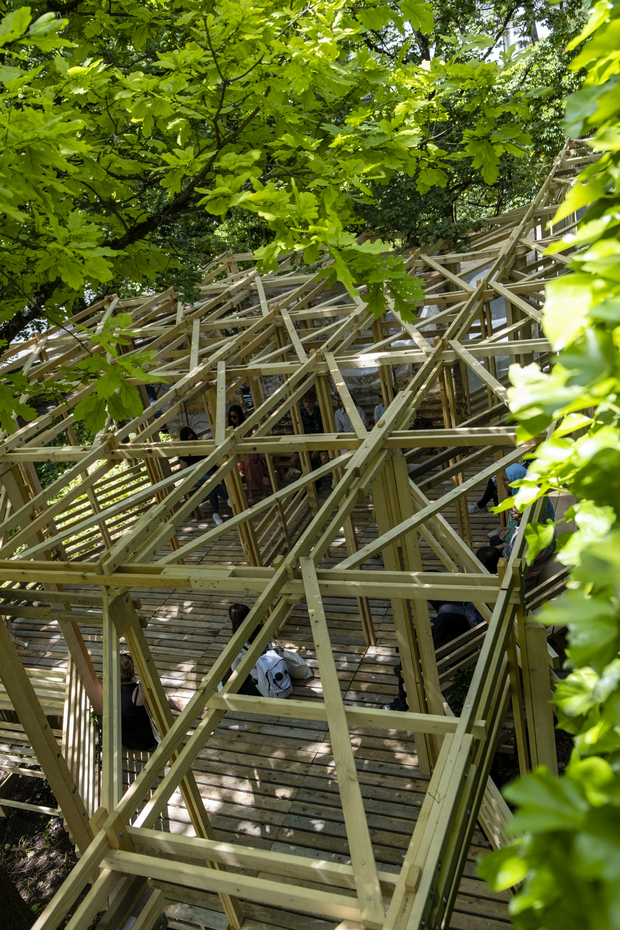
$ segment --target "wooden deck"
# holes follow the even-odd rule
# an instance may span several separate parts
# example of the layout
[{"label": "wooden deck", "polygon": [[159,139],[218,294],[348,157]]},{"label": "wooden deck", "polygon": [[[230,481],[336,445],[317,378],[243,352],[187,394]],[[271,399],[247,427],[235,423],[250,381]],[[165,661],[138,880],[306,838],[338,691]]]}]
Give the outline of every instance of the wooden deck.
[{"label": "wooden deck", "polygon": [[[349,864],[350,858],[327,723],[228,712],[192,767],[218,841]],[[429,782],[420,772],[412,734],[352,727],[351,738],[375,855],[386,896],[390,894],[389,873],[398,874]],[[167,692],[185,704],[229,639],[228,605],[240,599],[238,594],[206,591],[142,590],[134,592],[141,602],[140,615],[148,620],[147,639]],[[396,679],[392,673],[398,654],[389,600],[370,600],[378,645],[366,647],[355,598],[324,598],[339,681],[346,705],[378,708],[396,695]],[[491,848],[480,828],[474,833],[450,926],[456,930],[498,930],[509,926],[506,894],[492,894],[476,876],[476,860]],[[225,930],[227,924],[217,896],[156,881],[165,893],[170,926],[182,930]],[[19,651],[26,665],[43,670],[63,670],[67,664],[66,646],[56,626],[16,617],[13,632],[29,646]],[[295,685],[294,697],[310,700],[323,698],[305,603],[292,609],[279,639],[301,651],[316,677]],[[335,922],[244,901],[247,930],[333,930]],[[192,564],[239,564],[244,561],[238,534],[232,531],[187,559]],[[194,835],[189,817],[178,790],[172,797],[159,827],[169,833]],[[353,517],[362,546],[378,534],[369,506],[358,507]],[[498,517],[487,514],[472,518],[473,547],[484,544]],[[96,627],[81,628],[99,674],[102,666],[102,638]],[[123,774],[127,784],[141,770],[147,755],[126,753]],[[202,532],[209,521],[188,520],[178,535],[182,544]],[[325,560],[325,567],[336,564],[343,554],[336,539]],[[424,549],[425,569],[441,567],[429,547]]]}]

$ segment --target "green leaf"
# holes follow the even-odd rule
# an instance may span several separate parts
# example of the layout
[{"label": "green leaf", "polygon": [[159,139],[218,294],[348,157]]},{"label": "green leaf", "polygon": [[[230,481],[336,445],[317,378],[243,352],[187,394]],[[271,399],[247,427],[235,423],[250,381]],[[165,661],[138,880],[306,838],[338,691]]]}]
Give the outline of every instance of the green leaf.
[{"label": "green leaf", "polygon": [[620,631],[615,607],[607,600],[585,595],[582,590],[568,592],[550,605],[541,613],[541,619],[548,625],[568,626],[570,647],[569,654],[572,663],[578,666],[590,666],[601,671],[616,655],[620,644]]},{"label": "green leaf", "polygon": [[[5,84],[7,84],[23,77],[25,73],[22,69],[6,65],[0,65],[0,81]],[[25,220],[27,218],[24,214]]]},{"label": "green leaf", "polygon": [[586,274],[571,274],[567,276],[554,279],[547,284],[545,310],[543,325],[545,334],[556,351],[569,345],[584,331],[588,323],[588,314],[593,301],[593,285],[591,277]]},{"label": "green leaf", "polygon": [[433,25],[433,11],[432,4],[423,0],[400,0],[399,5],[404,15],[409,21],[413,29],[417,30],[423,34],[428,34],[432,31]]},{"label": "green leaf", "polygon": [[[578,717],[586,714],[599,703],[594,694],[594,690],[599,680],[598,674],[591,667],[582,667],[573,672],[565,679],[558,682],[553,701],[567,716]],[[541,617],[544,623],[544,613]]]},{"label": "green leaf", "polygon": [[554,433],[554,437],[560,437],[568,435],[576,431],[584,428],[590,425],[593,421],[593,419],[583,414],[573,413],[564,418],[562,422],[557,428]]},{"label": "green leaf", "polygon": [[565,831],[577,829],[583,825],[589,807],[581,789],[566,779],[560,781],[552,776],[548,770],[541,766],[529,774],[508,785],[502,792],[513,803],[519,805],[519,811],[506,827],[506,831],[510,836],[533,829],[538,833],[560,830]]},{"label": "green leaf", "polygon": [[17,9],[9,13],[0,20],[0,46],[3,46],[23,36],[25,33],[31,21],[30,9],[26,6],[22,6]]},{"label": "green leaf", "polygon": [[93,393],[79,402],[74,409],[74,416],[76,420],[83,420],[88,430],[92,433],[97,433],[104,427],[106,420],[106,402],[104,398],[98,395]]},{"label": "green leaf", "polygon": [[563,219],[585,206],[600,198],[605,193],[605,182],[603,177],[588,180],[585,184],[577,181],[569,191],[560,207],[558,209],[553,219],[554,224],[558,223]]},{"label": "green leaf", "polygon": [[529,867],[521,852],[522,846],[521,842],[513,842],[497,850],[495,854],[485,856],[478,865],[477,872],[489,885],[495,891],[502,891],[520,884],[528,874]]},{"label": "green leaf", "polygon": [[141,415],[143,411],[143,406],[137,388],[122,381],[117,393],[112,394],[108,401],[108,408],[111,416],[117,421],[121,421],[129,417],[133,418]]},{"label": "green leaf", "polygon": [[530,523],[525,526],[525,536],[528,543],[528,548],[526,554],[526,562],[530,566],[539,553],[551,545],[555,536],[555,524],[549,521],[547,524],[535,523]]}]

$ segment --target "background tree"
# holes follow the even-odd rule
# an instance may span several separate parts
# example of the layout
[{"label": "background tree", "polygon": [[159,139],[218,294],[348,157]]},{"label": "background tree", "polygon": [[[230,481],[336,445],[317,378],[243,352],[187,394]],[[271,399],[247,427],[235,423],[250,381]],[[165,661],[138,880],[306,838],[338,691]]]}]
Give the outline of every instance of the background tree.
[{"label": "background tree", "polygon": [[[588,135],[591,148],[602,157],[581,174],[553,222],[584,206],[588,208],[577,230],[553,248],[560,250],[568,244],[582,247],[571,265],[573,272],[548,285],[544,329],[558,356],[551,374],[542,374],[534,365],[512,371],[511,409],[519,420],[521,436],[533,436],[556,419],[561,422],[551,438],[541,445],[515,500],[519,507],[552,489],[567,487],[579,498],[571,513],[579,530],[560,539],[559,558],[572,568],[570,590],[536,617],[546,623],[568,626],[570,675],[558,684],[554,700],[558,709],[558,725],[574,736],[574,749],[564,777],[556,779],[543,767],[506,789],[506,796],[519,807],[509,831],[518,837],[507,847],[483,860],[482,873],[498,889],[524,882],[510,906],[513,923],[524,930],[614,930],[620,926],[620,302],[620,55],[620,7],[602,0],[593,7],[588,23],[572,47],[589,38],[570,67],[587,69],[583,89],[567,99],[565,129],[572,138]],[[548,541],[551,527],[532,527],[528,556],[531,560]],[[581,438],[572,439],[570,433],[586,428]]]},{"label": "background tree", "polygon": [[[465,136],[474,121],[487,117],[494,106],[502,109],[513,100],[527,101],[528,106],[519,109],[518,116],[524,131],[532,138],[524,156],[507,147],[484,166],[482,172],[472,172],[469,160],[454,158],[447,163],[442,183],[421,194],[415,177],[396,173],[388,185],[375,187],[375,203],[359,205],[359,213],[370,227],[385,239],[399,239],[412,246],[443,240],[459,246],[481,218],[498,214],[527,203],[540,186],[565,138],[562,122],[565,95],[580,88],[584,73],[569,68],[576,51],[566,52],[566,44],[577,35],[587,16],[582,0],[553,4],[536,0],[524,6],[516,2],[501,0],[483,4],[474,0],[433,0],[434,25],[431,33],[414,32],[403,60],[418,65],[430,56],[452,57],[455,64],[465,62],[486,75],[496,59],[504,59],[503,80],[494,82],[492,97],[479,104],[474,91],[468,99],[460,94],[445,102],[445,115],[432,128],[440,146],[453,154],[462,150]],[[373,34],[371,44],[390,55],[390,29]]]},{"label": "background tree", "polygon": [[[497,63],[489,64],[484,79],[468,63],[453,65],[438,58],[425,68],[368,49],[366,36],[378,22],[389,23],[404,49],[408,30],[424,36],[431,29],[431,10],[426,0],[407,0],[388,9],[375,2],[351,7],[342,0],[321,0],[312,6],[273,0],[258,7],[234,2],[116,3],[105,4],[77,0],[35,18],[38,10],[16,4],[2,26],[2,130],[6,143],[0,167],[3,198],[0,240],[4,258],[0,292],[1,336],[10,340],[37,316],[69,312],[88,293],[122,280],[143,282],[171,264],[174,252],[164,240],[171,223],[205,212],[219,218],[236,206],[260,216],[271,228],[271,240],[264,253],[266,268],[279,251],[302,247],[306,261],[317,261],[321,247],[330,252],[342,281],[351,288],[371,271],[386,280],[394,298],[403,304],[416,290],[367,245],[360,248],[345,227],[354,219],[353,200],[370,196],[369,184],[386,184],[395,171],[417,175],[420,190],[435,184],[454,155],[432,144],[433,125],[445,115],[444,98],[478,91],[482,103],[492,97],[492,84],[503,72]],[[499,119],[516,111],[514,101],[493,115],[487,124],[468,130],[469,159],[483,164],[507,146],[528,141],[514,122],[503,127],[501,137],[490,139]],[[380,279],[371,287],[371,309],[382,309]]]}]

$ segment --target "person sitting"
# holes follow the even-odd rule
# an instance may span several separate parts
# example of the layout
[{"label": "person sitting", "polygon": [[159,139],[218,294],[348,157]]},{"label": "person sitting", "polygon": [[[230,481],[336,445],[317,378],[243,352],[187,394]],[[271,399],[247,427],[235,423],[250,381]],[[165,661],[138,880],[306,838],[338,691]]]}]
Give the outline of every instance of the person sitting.
[{"label": "person sitting", "polygon": [[[478,502],[469,505],[468,510],[471,513],[478,513],[486,510],[488,504],[492,501],[494,506],[498,506],[498,493],[497,489],[496,478],[492,477],[488,482],[482,497]],[[502,481],[506,491],[509,496],[514,496],[518,489],[510,487],[510,484],[525,477],[527,471],[524,465],[514,464],[507,467],[502,474]]]},{"label": "person sitting", "polygon": [[[335,419],[336,431],[339,433],[345,433],[354,432],[353,426],[344,405],[342,398],[338,396],[338,406],[335,412]],[[364,410],[354,401],[356,409],[364,426],[367,427],[367,418]]]},{"label": "person sitting", "polygon": [[470,625],[467,618],[467,604],[460,602],[429,601],[429,605],[436,611],[437,615],[431,622],[434,649],[438,650],[470,629]]},{"label": "person sitting", "polygon": [[384,414],[386,408],[383,399],[375,406],[373,414],[374,424],[375,426]]},{"label": "person sitting", "polygon": [[[434,650],[437,650],[459,636],[468,631],[471,627],[467,614],[467,605],[460,602],[429,601],[429,605],[437,612],[437,616],[431,623]],[[382,705],[382,709],[394,711],[408,711],[407,697],[402,676],[402,666],[399,662],[393,670],[398,679],[398,692],[396,697],[392,702]]]},{"label": "person sitting", "polygon": [[[500,528],[499,532],[491,538],[489,546],[480,548],[476,552],[476,556],[491,574],[497,574],[499,561],[501,557],[509,560],[517,537],[522,515],[514,506],[509,513],[508,524],[506,528]],[[540,552],[526,570],[525,581],[525,590],[528,591],[535,586],[544,563],[552,556],[555,549],[556,539],[555,532],[550,544]],[[540,520],[543,524],[555,520],[555,512],[549,498],[545,496]]]},{"label": "person sitting", "polygon": [[[385,402],[384,388],[382,386],[382,396],[380,402],[374,407],[374,426],[382,418],[391,402],[389,399],[387,405]],[[394,384],[392,387],[393,400],[399,394],[399,390]]]},{"label": "person sitting", "polygon": [[[554,529],[553,539],[534,559],[527,568],[525,576],[524,588],[527,593],[536,585],[544,563],[553,555],[556,545],[556,534]],[[518,533],[522,515],[513,507],[510,512],[509,522],[503,538],[497,548],[503,548],[502,556],[508,561],[511,556]],[[549,499],[545,496],[540,522],[544,524],[555,519],[555,512]],[[491,540],[491,545],[495,544],[499,537],[498,535]]]},{"label": "person sitting", "polygon": [[[312,388],[302,397],[301,419],[305,435],[320,434],[325,433],[320,410],[318,405],[316,392]],[[309,453],[311,466],[314,469],[329,462],[329,456],[327,451],[314,450]],[[291,455],[290,462],[290,468],[285,476],[285,480],[290,480],[294,473],[301,471],[300,455],[296,452]]]},{"label": "person sitting", "polygon": [[[270,642],[266,646],[248,675],[236,693],[254,696],[281,697],[285,698],[292,692],[293,688],[286,660],[277,653]],[[234,603],[229,608],[229,617],[234,634],[240,629],[250,612],[250,608],[240,603]],[[242,659],[250,643],[254,641],[261,627],[256,627],[254,631],[249,634],[245,645],[232,663],[231,667],[222,680],[222,684],[226,683]]]},{"label": "person sitting", "polygon": [[490,574],[498,574],[498,562],[502,556],[500,551],[497,547],[489,545],[478,549],[475,554],[478,559]]},{"label": "person sitting", "polygon": [[[140,683],[136,682],[134,664],[129,652],[121,652],[120,657],[121,703],[121,734],[122,744],[125,748],[136,751],[155,751],[158,742],[154,734],[149,715],[146,708],[144,694]],[[173,711],[180,712],[181,708],[172,698],[168,697],[167,702]]]},{"label": "person sitting", "polygon": [[[213,518],[216,525],[222,525],[224,521],[219,512],[219,499],[228,501],[227,495],[222,485],[218,483],[214,489],[206,496],[212,508]],[[194,465],[206,457],[189,454],[179,455],[180,467],[184,469]],[[193,429],[188,426],[183,426],[180,432],[179,439],[183,442],[191,442],[198,441],[198,437]],[[218,466],[215,465],[204,475],[196,481],[194,487],[197,488],[203,485],[217,470]]]},{"label": "person sitting", "polygon": [[[232,628],[233,633],[237,632],[250,612],[250,608],[240,603],[236,603],[229,606],[229,618]],[[230,668],[222,680],[222,684],[226,683],[237,666],[246,650],[248,644],[252,643],[255,639],[260,627],[257,627],[252,633],[248,635],[246,645],[233,661]],[[251,675],[248,675],[236,693],[254,696],[261,696]]]},{"label": "person sitting", "polygon": [[[246,485],[248,505],[253,506],[256,494],[259,500],[263,499],[264,488],[262,459],[259,453],[250,453],[244,460],[237,463],[238,470]],[[228,425],[237,428],[244,422],[245,416],[241,407],[236,404],[232,404],[228,412]]]},{"label": "person sitting", "polygon": [[[490,537],[490,546],[497,547],[502,553],[504,557],[509,558],[506,554],[507,548],[509,544],[514,544],[521,520],[521,513],[513,506],[509,512],[507,527],[500,527],[497,532]],[[555,520],[555,512],[549,499],[546,495],[543,501],[543,505],[540,518],[542,523]],[[512,552],[512,545],[511,545],[509,552]]]}]

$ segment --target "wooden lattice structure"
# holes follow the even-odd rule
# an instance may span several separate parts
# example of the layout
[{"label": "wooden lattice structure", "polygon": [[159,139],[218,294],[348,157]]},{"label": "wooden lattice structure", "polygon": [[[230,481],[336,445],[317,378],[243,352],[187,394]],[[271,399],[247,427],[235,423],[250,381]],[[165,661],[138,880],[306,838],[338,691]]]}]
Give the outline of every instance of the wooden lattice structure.
[{"label": "wooden lattice structure", "polygon": [[[36,761],[49,781],[82,859],[35,927],[57,928],[86,884],[94,883],[68,927],[83,928],[113,899],[102,926],[121,927],[148,879],[150,883],[135,929],[152,927],[166,903],[166,888],[219,896],[222,926],[269,926],[247,916],[245,908],[258,904],[309,917],[320,927],[422,928],[448,926],[478,818],[492,842],[499,842],[505,806],[487,776],[509,711],[521,767],[555,762],[550,694],[553,662],[543,628],[527,620],[522,578],[525,518],[510,563],[498,576],[491,576],[474,557],[476,535],[467,507],[486,483],[536,444],[517,445],[506,407],[507,363],[549,365],[549,347],[540,328],[545,282],[566,270],[568,251],[545,257],[547,244],[567,229],[546,229],[569,182],[590,156],[566,147],[532,204],[488,221],[462,253],[438,247],[409,254],[406,268],[425,281],[425,296],[413,325],[393,313],[377,321],[338,287],[327,293],[324,278],[287,257],[276,274],[261,276],[246,256],[224,255],[206,269],[201,302],[187,308],[172,290],[136,301],[109,298],[66,323],[4,353],[2,371],[22,369],[30,379],[53,382],[59,364],[75,363],[86,351],[85,328],[95,334],[113,313],[130,312],[137,338],[129,351],[154,350],[152,370],[168,380],[158,397],[141,387],[145,412],[124,425],[110,423],[90,448],[74,439],[72,409],[93,387],[80,388],[2,441],[1,547],[2,591],[2,708],[15,710],[20,723],[5,715],[0,762],[16,763],[9,746],[21,739],[25,761]],[[229,717],[273,721],[273,727],[326,726],[342,811],[344,855],[295,847],[272,849],[246,835],[240,842],[222,842],[212,824],[197,758]],[[160,591],[174,591],[185,605],[195,598],[245,599],[253,606],[243,631],[220,639],[186,694],[186,708],[175,721],[167,705],[158,665],[161,650],[149,642],[149,600]],[[389,735],[381,756],[415,746],[422,798],[397,867],[382,867],[354,742],[367,732]],[[385,711],[375,702],[344,699],[329,603],[347,603],[369,655],[399,655],[411,712]],[[283,700],[239,696],[236,691],[275,630],[287,632],[295,615],[308,624],[307,654],[316,658],[314,686]],[[125,785],[120,730],[120,640],[129,646],[162,737],[160,746]],[[437,655],[433,647],[428,600],[472,601],[485,621]],[[373,428],[365,429],[348,386],[359,372],[373,379],[387,409]],[[249,508],[237,463],[256,451],[263,457],[270,486],[266,499]],[[22,628],[27,622],[58,643],[65,665],[49,653],[48,674],[30,665]],[[221,527],[195,521],[195,512],[217,483],[224,481],[233,512]],[[476,666],[461,716],[452,716],[444,698],[451,669]],[[325,434],[304,436],[298,402],[310,387],[317,393]],[[180,425],[188,422],[207,435],[189,447],[201,459],[191,470],[177,470]],[[179,789],[190,835],[163,830],[161,817]],[[100,797],[89,709],[103,705]],[[68,471],[42,491],[33,463],[68,462]],[[377,645],[377,599],[383,600],[393,648]],[[242,428],[226,427],[227,405],[243,397],[248,413]],[[250,630],[260,631],[229,681],[217,689]],[[336,434],[333,406],[340,396],[354,432]],[[300,454],[302,477],[287,482],[283,476],[292,452]],[[286,751],[273,744],[273,778],[285,771]],[[308,453],[317,449],[329,452],[329,463],[312,472]],[[437,429],[410,430],[418,414],[432,415]],[[197,489],[194,484],[218,462],[218,471]],[[63,716],[63,727],[55,730],[49,715]],[[552,593],[562,581],[556,577],[541,593]]]}]

